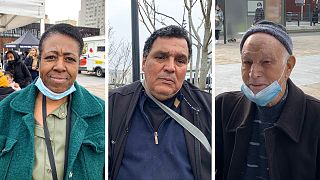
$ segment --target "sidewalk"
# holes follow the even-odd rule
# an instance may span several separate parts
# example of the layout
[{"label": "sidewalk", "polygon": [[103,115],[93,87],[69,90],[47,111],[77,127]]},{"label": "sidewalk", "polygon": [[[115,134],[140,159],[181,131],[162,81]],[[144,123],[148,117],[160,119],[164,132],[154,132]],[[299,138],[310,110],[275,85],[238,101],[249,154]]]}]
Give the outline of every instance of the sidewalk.
[{"label": "sidewalk", "polygon": [[[298,33],[290,34],[292,38],[294,48],[293,53],[296,57],[297,61],[294,69],[290,77],[296,85],[298,85],[304,92],[320,99],[320,32],[314,32],[312,33]],[[237,39],[237,42],[231,43],[223,44],[223,40],[218,41],[220,42],[215,47],[215,73],[216,77],[215,84],[215,91],[216,95],[226,91],[239,90],[242,83],[241,75],[240,70],[241,66],[240,61],[241,63],[239,44],[240,39]]]}]

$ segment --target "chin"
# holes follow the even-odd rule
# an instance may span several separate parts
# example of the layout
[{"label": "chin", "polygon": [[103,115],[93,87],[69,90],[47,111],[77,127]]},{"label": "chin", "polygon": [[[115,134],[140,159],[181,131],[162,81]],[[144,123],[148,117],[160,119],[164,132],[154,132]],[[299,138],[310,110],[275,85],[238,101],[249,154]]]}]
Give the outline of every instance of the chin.
[{"label": "chin", "polygon": [[66,91],[68,90],[65,88],[57,87],[59,88],[52,87],[48,87],[52,92],[57,93],[62,93]]},{"label": "chin", "polygon": [[154,96],[159,100],[163,101],[169,99],[175,95],[177,93],[175,92],[169,91],[171,92],[157,92],[152,94],[156,94],[152,96]]},{"label": "chin", "polygon": [[172,90],[168,88],[160,88],[162,89],[157,89],[154,91],[156,94],[160,94],[164,96],[169,96],[173,94],[174,94],[176,93]]},{"label": "chin", "polygon": [[153,95],[156,99],[160,101],[164,101],[171,98],[172,96],[173,98],[173,94],[169,95],[159,94],[155,94],[157,95]]}]

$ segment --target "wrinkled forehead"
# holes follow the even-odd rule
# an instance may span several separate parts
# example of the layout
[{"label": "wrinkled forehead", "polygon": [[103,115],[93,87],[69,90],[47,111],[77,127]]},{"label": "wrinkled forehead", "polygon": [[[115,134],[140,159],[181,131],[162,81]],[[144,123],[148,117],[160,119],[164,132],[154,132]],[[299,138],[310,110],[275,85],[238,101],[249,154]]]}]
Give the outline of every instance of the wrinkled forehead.
[{"label": "wrinkled forehead", "polygon": [[171,45],[184,48],[188,52],[186,52],[189,56],[189,49],[187,41],[183,38],[171,37],[160,37],[156,38],[152,45],[150,50],[159,49],[160,49],[166,50],[172,46],[169,45]]}]

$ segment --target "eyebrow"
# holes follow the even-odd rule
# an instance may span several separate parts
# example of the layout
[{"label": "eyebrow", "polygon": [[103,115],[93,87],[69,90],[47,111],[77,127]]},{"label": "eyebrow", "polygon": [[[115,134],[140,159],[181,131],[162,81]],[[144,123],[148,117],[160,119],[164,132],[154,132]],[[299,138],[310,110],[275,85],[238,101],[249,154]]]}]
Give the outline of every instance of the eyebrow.
[{"label": "eyebrow", "polygon": [[[77,55],[77,53],[67,52],[63,52],[63,55]],[[54,50],[46,52],[45,51],[46,54],[50,53],[59,54],[59,52]]]},{"label": "eyebrow", "polygon": [[183,56],[188,58],[188,55],[187,55],[183,53],[179,53],[181,52],[175,53],[173,54],[168,51],[165,51],[159,50],[157,51],[156,51],[152,54],[163,54],[172,56],[177,57],[178,56],[179,57]]}]

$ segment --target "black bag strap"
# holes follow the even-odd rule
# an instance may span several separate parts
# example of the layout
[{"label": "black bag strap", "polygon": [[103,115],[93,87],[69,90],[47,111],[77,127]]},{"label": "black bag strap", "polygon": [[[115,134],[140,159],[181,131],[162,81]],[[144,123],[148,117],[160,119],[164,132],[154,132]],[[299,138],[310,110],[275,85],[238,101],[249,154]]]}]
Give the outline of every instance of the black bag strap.
[{"label": "black bag strap", "polygon": [[[46,105],[46,96],[43,95],[42,100],[42,110],[43,124],[45,139],[49,160],[52,172],[52,176],[53,180],[58,180],[57,176],[57,172],[55,162],[52,146],[50,140],[50,135],[47,124],[46,119],[47,114]],[[66,124],[66,134],[65,151],[64,170],[63,180],[66,176],[68,164],[68,159],[69,141],[70,137],[71,121],[71,104],[72,96],[71,93],[68,99],[68,102]]]},{"label": "black bag strap", "polygon": [[163,103],[159,101],[154,97],[153,97],[149,91],[145,86],[144,81],[141,82],[145,90],[145,91],[149,98],[155,102],[159,107],[171,117],[184,128],[198,140],[205,148],[211,155],[212,152],[211,147],[209,142],[204,134],[195,126],[179,114],[174,111],[168,107],[163,104]]}]

